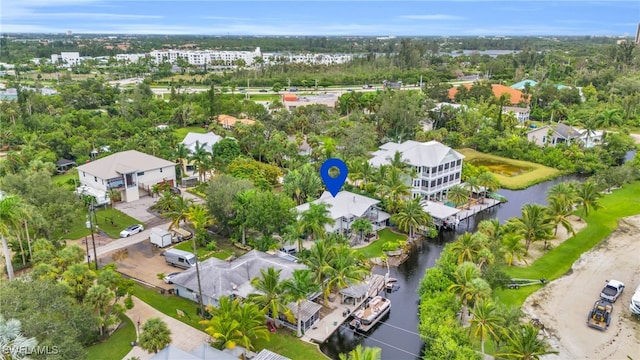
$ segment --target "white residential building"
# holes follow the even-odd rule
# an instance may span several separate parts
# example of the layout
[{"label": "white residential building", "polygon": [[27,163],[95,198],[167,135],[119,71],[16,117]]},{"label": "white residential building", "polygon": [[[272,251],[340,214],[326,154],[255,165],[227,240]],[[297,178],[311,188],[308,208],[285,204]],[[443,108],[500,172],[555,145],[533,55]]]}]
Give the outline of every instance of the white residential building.
[{"label": "white residential building", "polygon": [[373,158],[369,160],[370,165],[377,167],[389,164],[397,151],[402,155],[402,160],[415,168],[416,177],[408,180],[411,186],[412,198],[420,197],[430,200],[436,199],[440,200],[450,187],[461,183],[462,163],[464,156],[451,148],[436,141],[431,141],[423,143],[414,141],[407,141],[401,144],[390,142],[382,145],[379,150],[373,153]]},{"label": "white residential building", "polygon": [[62,52],[59,54],[51,54],[51,62],[54,64],[59,64],[71,66],[75,66],[80,64],[82,60],[80,56],[79,52]]},{"label": "white residential building", "polygon": [[[320,198],[312,202],[313,204],[324,203],[328,205],[329,216],[334,220],[334,224],[325,226],[326,232],[332,232],[349,233],[352,223],[359,218],[365,218],[369,220],[373,226],[373,230],[377,231],[386,227],[387,221],[391,215],[383,211],[378,208],[379,200],[374,199],[347,191],[341,191],[334,198],[329,192],[325,191]],[[311,203],[305,203],[294,208],[299,214],[309,209]]]},{"label": "white residential building", "polygon": [[259,47],[252,51],[228,51],[206,50],[153,50],[150,55],[156,64],[167,61],[173,64],[180,58],[185,59],[189,64],[197,66],[214,65],[234,66],[237,60],[243,60],[247,66],[252,66],[255,57],[262,57]]},{"label": "white residential building", "polygon": [[506,106],[502,108],[502,113],[506,114],[511,113],[513,113],[519,123],[521,124],[529,120],[530,115],[530,111],[528,108],[518,107]]},{"label": "white residential building", "polygon": [[136,63],[140,61],[140,59],[142,59],[151,56],[148,54],[139,53],[137,54],[117,54],[115,55],[115,59],[120,62]]},{"label": "white residential building", "polygon": [[108,190],[115,189],[120,190],[123,201],[130,202],[138,200],[141,196],[141,191],[148,194],[153,185],[167,183],[174,187],[176,182],[175,163],[140,152],[133,150],[129,150],[110,155],[77,167],[80,184],[81,186],[75,192],[95,196],[98,205],[109,203]]},{"label": "white residential building", "polygon": [[[212,148],[216,143],[222,139],[222,137],[212,132],[210,132],[203,134],[199,133],[189,132],[185,137],[181,143],[185,145],[191,155],[196,151],[196,146],[201,146],[207,153],[212,153]],[[192,163],[187,163],[183,172],[192,175],[198,170],[195,167]]]}]

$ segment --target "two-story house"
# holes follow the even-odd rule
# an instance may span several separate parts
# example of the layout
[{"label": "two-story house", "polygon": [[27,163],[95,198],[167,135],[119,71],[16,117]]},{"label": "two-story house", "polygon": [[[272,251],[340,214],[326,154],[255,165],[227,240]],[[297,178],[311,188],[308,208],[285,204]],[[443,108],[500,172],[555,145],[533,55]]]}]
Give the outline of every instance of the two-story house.
[{"label": "two-story house", "polygon": [[373,153],[373,157],[369,161],[370,165],[376,167],[389,164],[396,152],[400,153],[404,162],[414,167],[415,171],[415,178],[408,178],[413,198],[420,197],[430,200],[440,200],[450,187],[461,183],[462,164],[464,156],[451,148],[436,141],[423,142],[407,141],[400,144],[391,142],[382,145],[379,150]]},{"label": "two-story house", "polygon": [[[200,147],[209,153],[212,153],[212,149],[214,145],[222,139],[222,137],[212,132],[208,132],[204,134],[199,133],[189,132],[185,137],[181,143],[185,145],[191,155],[196,151],[196,147]],[[191,161],[184,164],[185,168],[181,169],[183,174],[193,175],[197,170]]]},{"label": "two-story house", "polygon": [[554,146],[563,143],[574,143],[585,148],[590,148],[602,144],[604,132],[600,130],[593,130],[589,131],[585,129],[578,129],[562,123],[559,123],[552,126],[548,125],[528,131],[527,134],[527,139],[539,146]]},{"label": "two-story house", "polygon": [[116,189],[121,192],[122,201],[131,202],[140,199],[142,189],[144,195],[149,192],[152,186],[161,183],[167,183],[174,187],[176,182],[175,163],[134,150],[129,150],[107,156],[77,167],[80,183],[80,187],[75,191],[96,197],[97,205],[109,203],[108,191],[112,189]]},{"label": "two-story house", "polygon": [[[324,203],[328,205],[329,216],[334,220],[334,224],[325,226],[326,232],[332,232],[349,233],[353,222],[360,218],[365,218],[369,220],[373,226],[373,230],[377,231],[386,227],[390,215],[378,208],[379,200],[374,199],[347,191],[341,191],[334,198],[329,192],[325,191],[320,198],[311,203]],[[305,203],[294,208],[299,214],[309,209],[310,203]]]}]

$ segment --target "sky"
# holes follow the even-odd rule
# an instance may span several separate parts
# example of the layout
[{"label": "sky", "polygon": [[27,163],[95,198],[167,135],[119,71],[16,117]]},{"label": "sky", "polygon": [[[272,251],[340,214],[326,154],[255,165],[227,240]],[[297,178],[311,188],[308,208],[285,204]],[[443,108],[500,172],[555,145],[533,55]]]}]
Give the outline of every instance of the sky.
[{"label": "sky", "polygon": [[620,36],[625,35],[634,36],[640,19],[640,0],[599,1],[577,0],[534,1],[512,0],[477,1],[467,0],[432,1],[428,0],[398,1],[354,1],[332,0],[325,1],[209,0],[0,0],[0,33],[63,33],[69,30],[75,33],[128,34],[186,34],[239,36],[244,35],[275,35],[374,36],[492,36],[591,35]]}]

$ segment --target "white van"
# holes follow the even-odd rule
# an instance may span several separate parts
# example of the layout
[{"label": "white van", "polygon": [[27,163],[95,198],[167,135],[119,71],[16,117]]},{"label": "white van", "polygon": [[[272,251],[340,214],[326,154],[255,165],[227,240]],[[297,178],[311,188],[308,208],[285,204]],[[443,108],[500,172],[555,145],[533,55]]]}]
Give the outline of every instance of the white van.
[{"label": "white van", "polygon": [[189,269],[196,266],[196,262],[195,255],[190,252],[185,251],[177,249],[168,249],[164,254],[166,263],[169,265],[185,269]]}]

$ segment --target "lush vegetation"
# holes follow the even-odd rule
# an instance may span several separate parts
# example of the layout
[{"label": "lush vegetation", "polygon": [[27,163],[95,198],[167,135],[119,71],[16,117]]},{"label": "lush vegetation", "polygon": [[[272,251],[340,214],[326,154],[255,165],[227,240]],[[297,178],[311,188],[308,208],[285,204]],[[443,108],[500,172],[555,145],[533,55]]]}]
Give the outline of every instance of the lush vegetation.
[{"label": "lush vegetation", "polygon": [[128,317],[124,315],[120,317],[121,323],[116,331],[109,337],[108,341],[91,346],[87,348],[87,359],[108,360],[118,358],[124,358],[131,349],[131,343],[136,341],[136,329],[134,324]]}]

